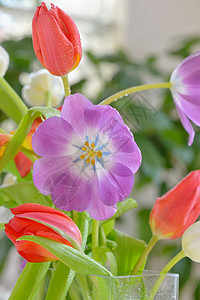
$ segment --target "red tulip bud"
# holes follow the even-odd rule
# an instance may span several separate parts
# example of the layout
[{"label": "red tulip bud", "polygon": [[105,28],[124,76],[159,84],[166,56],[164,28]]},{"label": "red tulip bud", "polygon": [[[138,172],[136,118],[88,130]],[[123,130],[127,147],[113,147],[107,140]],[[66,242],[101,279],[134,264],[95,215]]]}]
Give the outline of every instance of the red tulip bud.
[{"label": "red tulip bud", "polygon": [[[69,236],[81,247],[81,234],[78,227],[76,225],[69,217],[62,212],[56,209],[45,206],[40,204],[26,203],[12,209],[11,208],[11,212],[15,215],[5,226],[5,232],[8,237],[14,244],[19,254],[24,257],[27,261],[32,262],[41,262],[57,260],[58,258],[51,253],[47,250],[38,244],[28,241],[24,240],[17,241],[20,237],[30,235],[38,236],[47,238],[67,245],[72,246],[70,242],[59,233],[60,230]],[[58,230],[58,232],[52,229],[52,226]]]},{"label": "red tulip bud", "polygon": [[155,203],[150,215],[150,223],[151,229],[153,233],[157,238],[162,239],[175,239],[182,236],[184,232],[189,226],[195,222],[198,217],[200,213],[200,170],[197,170],[190,173],[176,186],[161,197],[156,199]]},{"label": "red tulip bud", "polygon": [[43,1],[40,7],[38,7],[33,18],[32,27],[33,45],[36,55],[40,62],[51,74],[59,76],[64,76],[69,72],[76,68],[79,63],[82,56],[82,51],[80,37],[79,33],[76,26],[74,22],[64,11],[52,4],[50,10],[47,9],[46,5]]}]

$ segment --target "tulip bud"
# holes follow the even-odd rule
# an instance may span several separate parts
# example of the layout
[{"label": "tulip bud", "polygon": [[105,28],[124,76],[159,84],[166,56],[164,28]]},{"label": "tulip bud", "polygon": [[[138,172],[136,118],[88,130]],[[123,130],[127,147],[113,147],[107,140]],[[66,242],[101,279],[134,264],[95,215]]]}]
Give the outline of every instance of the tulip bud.
[{"label": "tulip bud", "polygon": [[49,92],[51,99],[51,105],[54,107],[58,106],[62,101],[64,97],[64,90],[61,78],[51,75],[46,69],[42,69],[42,70],[32,73],[29,74],[29,83],[22,88],[22,96],[25,102],[30,106],[47,105],[47,96]]},{"label": "tulip bud", "polygon": [[40,7],[38,7],[34,16],[32,24],[33,46],[37,57],[42,65],[54,75],[61,76],[67,75],[66,74],[76,68],[79,63],[82,56],[82,51],[79,33],[76,26],[74,22],[64,11],[52,4],[50,10],[47,9],[46,4],[42,2]]},{"label": "tulip bud", "polygon": [[182,250],[184,254],[192,260],[200,263],[200,221],[198,221],[190,226],[184,233],[182,237]]},{"label": "tulip bud", "polygon": [[[23,236],[30,235],[45,237],[51,240],[59,242],[67,245],[72,247],[72,245],[66,238],[61,235],[61,231],[66,234],[80,246],[81,246],[81,234],[78,227],[76,225],[69,217],[62,212],[57,210],[53,208],[47,207],[43,205],[30,203],[26,203],[12,209],[11,210],[14,216],[5,226],[5,232],[8,237],[14,244],[19,254],[24,257],[27,261],[32,262],[42,262],[55,260],[59,259],[43,247],[33,242],[22,240],[18,241],[19,238]],[[54,228],[55,230],[51,229]],[[57,233],[56,228],[58,231]]]},{"label": "tulip bud", "polygon": [[9,64],[9,56],[6,50],[1,46],[0,47],[0,76],[3,77],[4,77],[5,73],[6,74]]},{"label": "tulip bud", "polygon": [[156,199],[155,203],[150,215],[150,225],[153,235],[160,239],[175,239],[181,236],[188,227],[195,222],[198,217],[200,213],[200,170],[197,170],[190,173],[177,185],[161,197]]}]

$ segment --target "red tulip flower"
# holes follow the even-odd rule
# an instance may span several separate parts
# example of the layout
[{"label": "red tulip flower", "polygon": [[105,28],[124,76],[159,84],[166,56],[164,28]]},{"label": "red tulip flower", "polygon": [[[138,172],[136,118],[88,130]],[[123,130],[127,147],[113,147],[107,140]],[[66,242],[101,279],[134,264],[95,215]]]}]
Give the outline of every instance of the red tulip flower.
[{"label": "red tulip flower", "polygon": [[67,245],[72,247],[71,243],[66,239],[56,232],[51,226],[53,226],[59,230],[61,230],[73,239],[81,247],[81,234],[75,222],[62,212],[56,209],[45,206],[39,204],[27,203],[11,209],[11,212],[15,215],[5,226],[5,232],[8,237],[14,244],[19,254],[23,257],[30,262],[43,262],[57,260],[59,259],[43,247],[33,242],[23,240],[17,241],[17,239],[23,236],[32,235],[36,236],[45,237],[51,240],[59,242]]},{"label": "red tulip flower", "polygon": [[150,225],[153,235],[160,239],[175,239],[182,236],[185,230],[196,221],[200,213],[200,170],[197,170],[190,173],[176,186],[161,197],[156,199],[155,203],[150,215]]},{"label": "red tulip flower", "polygon": [[51,4],[51,9],[49,10],[47,9],[46,4],[42,1],[40,8],[38,6],[33,19],[32,26],[32,31],[33,45],[36,55],[40,62],[51,74],[59,76],[64,76],[69,72],[76,68],[79,63],[82,56],[82,51],[80,37],[78,30],[73,20],[62,10],[53,4]]}]

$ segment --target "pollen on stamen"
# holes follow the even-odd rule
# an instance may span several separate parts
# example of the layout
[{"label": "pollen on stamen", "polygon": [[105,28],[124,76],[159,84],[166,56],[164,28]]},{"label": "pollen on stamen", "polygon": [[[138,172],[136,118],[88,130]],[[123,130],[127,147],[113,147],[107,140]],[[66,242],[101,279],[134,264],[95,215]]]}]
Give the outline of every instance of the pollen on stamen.
[{"label": "pollen on stamen", "polygon": [[92,166],[96,165],[95,164],[95,159],[92,159],[91,162]]},{"label": "pollen on stamen", "polygon": [[102,152],[100,151],[97,152],[97,157],[100,158],[102,157]]},{"label": "pollen on stamen", "polygon": [[84,159],[85,158],[85,154],[82,154],[80,157],[80,159]]},{"label": "pollen on stamen", "polygon": [[86,148],[87,147],[89,147],[89,142],[87,140],[85,143]]},{"label": "pollen on stamen", "polygon": [[91,146],[92,149],[96,148],[95,147],[95,143],[92,143]]},{"label": "pollen on stamen", "polygon": [[90,159],[89,156],[86,160],[86,163],[89,164],[90,163]]},{"label": "pollen on stamen", "polygon": [[84,145],[83,147],[82,145],[81,150],[86,151],[87,149]]}]

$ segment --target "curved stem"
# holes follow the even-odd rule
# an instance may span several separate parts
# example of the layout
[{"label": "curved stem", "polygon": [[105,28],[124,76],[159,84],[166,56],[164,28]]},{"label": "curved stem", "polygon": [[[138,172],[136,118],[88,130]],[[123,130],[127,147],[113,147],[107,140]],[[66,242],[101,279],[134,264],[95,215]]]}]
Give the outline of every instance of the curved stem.
[{"label": "curved stem", "polygon": [[71,95],[71,92],[69,83],[68,78],[68,74],[66,75],[62,77],[61,77],[63,82],[65,93],[65,97],[68,97],[66,96]]},{"label": "curved stem", "polygon": [[47,91],[49,92],[46,92],[46,106],[50,108],[52,107],[52,96],[51,92]]},{"label": "curved stem", "polygon": [[42,114],[38,111],[34,112],[30,110],[25,114],[25,115],[21,121],[17,129],[12,137],[9,142],[1,158],[0,163],[0,172],[2,171],[10,159],[14,158],[15,156],[18,152],[24,140],[30,129],[31,125],[34,120],[35,119],[41,115]]},{"label": "curved stem", "polygon": [[92,225],[92,258],[97,261],[98,261],[98,255],[97,250],[99,243],[99,221],[98,221],[94,219],[93,218]]},{"label": "curved stem", "polygon": [[160,273],[160,275],[155,284],[150,294],[149,300],[153,300],[161,284],[165,278],[167,276],[165,276],[170,270],[173,266],[183,258],[185,257],[185,255],[182,250],[174,257],[173,257],[171,261],[164,267]]},{"label": "curved stem", "polygon": [[162,88],[166,88],[170,89],[172,85],[172,83],[170,82],[167,82],[163,83],[157,83],[141,85],[132,87],[118,92],[102,101],[100,104],[102,105],[106,105],[110,104],[115,101],[121,98],[129,95],[130,94],[137,92],[146,90]]},{"label": "curved stem", "polygon": [[132,271],[131,275],[136,275],[138,272],[141,266],[154,246],[158,240],[159,239],[155,236],[152,236],[152,237],[147,245],[147,246],[142,254],[139,258],[135,266]]},{"label": "curved stem", "polygon": [[24,116],[26,113],[28,109],[27,107],[22,100],[15,91],[4,78],[0,76],[0,85],[5,92],[11,97],[13,101],[20,111],[22,116]]}]

